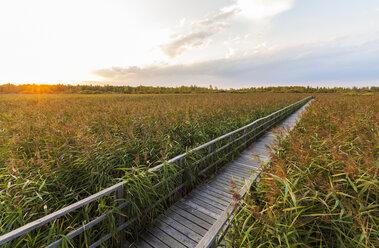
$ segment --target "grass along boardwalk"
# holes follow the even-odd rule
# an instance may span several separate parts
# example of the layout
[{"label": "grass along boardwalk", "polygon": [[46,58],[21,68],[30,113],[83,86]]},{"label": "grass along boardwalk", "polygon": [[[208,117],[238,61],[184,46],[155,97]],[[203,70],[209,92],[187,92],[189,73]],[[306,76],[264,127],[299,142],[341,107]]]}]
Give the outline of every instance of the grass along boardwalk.
[{"label": "grass along boardwalk", "polygon": [[[140,175],[116,184],[79,201],[0,236],[0,244],[12,245],[19,240],[25,241],[26,236],[34,239],[34,244],[39,236],[39,228],[45,226],[50,223],[50,236],[59,220],[63,218],[73,222],[72,214],[79,210],[92,220],[83,223],[80,227],[68,229],[62,225],[59,232],[70,232],[62,238],[47,237],[44,243],[50,248],[67,244],[67,242],[78,247],[97,247],[104,244],[108,247],[122,247],[127,244],[125,233],[129,233],[130,228],[138,228],[138,232],[154,220],[153,224],[148,228],[144,239],[138,239],[142,244],[149,245],[145,239],[151,237],[150,243],[153,239],[166,234],[171,243],[165,239],[163,243],[159,243],[159,237],[155,246],[166,245],[178,246],[183,245],[191,247],[198,245],[203,247],[213,243],[215,238],[226,221],[228,213],[231,209],[233,196],[238,197],[237,193],[231,194],[225,187],[230,187],[231,178],[237,178],[234,189],[236,191],[241,188],[239,195],[243,195],[254,178],[254,168],[258,168],[258,162],[253,168],[243,168],[250,165],[250,158],[245,161],[238,161],[241,157],[235,160],[234,165],[223,166],[229,162],[238,154],[244,155],[245,148],[283,120],[290,116],[313,98],[308,97],[301,100],[253,122],[192,149],[144,172]],[[196,232],[187,226],[185,226],[178,230],[172,227],[175,222],[164,222],[164,216],[171,211],[176,212],[175,207],[200,218],[204,223],[208,223],[208,227],[199,225],[205,230]],[[209,185],[220,191],[218,196],[201,189],[204,185],[197,187],[216,171],[221,173]],[[98,217],[89,208],[104,207],[104,200],[109,204],[110,209]],[[132,209],[142,200],[146,200],[147,208],[135,213]],[[265,135],[261,141],[263,142],[260,147],[256,145],[256,150],[264,152],[266,144],[270,144]],[[115,227],[108,233],[98,232],[106,223]],[[192,228],[199,224],[185,216],[178,214],[188,220],[187,225],[193,223]],[[159,205],[166,201],[168,205],[162,210],[155,210]],[[159,214],[163,212],[167,213],[156,218],[154,211]],[[141,215],[150,219],[143,221],[138,217]],[[151,228],[159,233],[153,234]],[[182,194],[187,195],[183,198],[179,198]],[[263,152],[261,156],[268,156]],[[147,194],[152,194],[153,198]],[[52,244],[50,240],[55,240]],[[167,212],[163,211],[170,208]],[[225,169],[221,171],[216,169]],[[137,197],[133,193],[137,193]]]},{"label": "grass along boardwalk", "polygon": [[[129,243],[125,247],[139,247],[143,248],[160,247],[210,247],[214,245],[220,232],[227,222],[229,214],[231,214],[234,208],[234,200],[244,195],[258,174],[260,165],[269,162],[269,149],[273,144],[276,139],[276,135],[273,131],[278,128],[283,128],[286,133],[294,127],[301,114],[311,102],[309,102],[292,114],[276,127],[267,132],[260,138],[252,144],[234,160],[224,166],[214,178],[196,188],[189,194],[181,199],[163,214],[158,217],[140,236],[140,240]],[[256,154],[256,158],[251,155]]]}]

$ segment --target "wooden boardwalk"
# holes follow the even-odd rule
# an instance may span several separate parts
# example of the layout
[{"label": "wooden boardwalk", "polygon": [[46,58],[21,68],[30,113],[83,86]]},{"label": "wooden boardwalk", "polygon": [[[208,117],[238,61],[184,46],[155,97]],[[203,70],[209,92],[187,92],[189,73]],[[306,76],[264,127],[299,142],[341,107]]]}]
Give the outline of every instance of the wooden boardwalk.
[{"label": "wooden boardwalk", "polygon": [[[264,135],[252,144],[233,161],[225,165],[214,178],[197,187],[189,194],[183,197],[168,209],[165,213],[161,215],[140,235],[140,239],[128,245],[128,247],[148,248],[155,247],[173,247],[177,248],[194,247],[203,247],[207,240],[215,237],[218,223],[217,222],[227,211],[233,203],[233,197],[230,190],[232,187],[231,180],[235,182],[237,187],[236,192],[244,187],[245,191],[247,190],[258,174],[259,168],[261,164],[269,160],[269,150],[277,136],[271,130]],[[293,129],[300,115],[310,103],[308,103],[290,116],[275,128]],[[253,157],[252,154],[257,154],[257,157]]]}]

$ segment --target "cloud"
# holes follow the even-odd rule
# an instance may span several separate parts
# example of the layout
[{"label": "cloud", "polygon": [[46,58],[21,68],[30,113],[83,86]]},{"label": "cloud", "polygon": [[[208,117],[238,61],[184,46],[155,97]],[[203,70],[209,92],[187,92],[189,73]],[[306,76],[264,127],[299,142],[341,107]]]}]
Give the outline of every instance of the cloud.
[{"label": "cloud", "polygon": [[229,27],[229,23],[224,22],[239,12],[239,8],[225,8],[218,13],[212,17],[193,22],[191,26],[192,27],[190,32],[186,34],[182,35],[174,35],[175,39],[167,44],[161,45],[161,48],[166,55],[172,58],[177,56],[182,53],[187,49],[204,45],[209,38],[219,33],[223,30]]},{"label": "cloud", "polygon": [[106,81],[123,84],[130,84],[161,85],[172,86],[186,84],[196,84],[200,86],[206,86],[210,84],[225,88],[236,87],[248,87],[259,85],[292,85],[296,84],[307,85],[318,85],[331,86],[335,85],[346,86],[352,86],[354,81],[369,84],[379,84],[379,72],[377,68],[379,61],[379,39],[359,46],[342,46],[336,41],[320,43],[304,44],[300,46],[283,48],[268,48],[258,51],[253,51],[248,54],[242,55],[238,54],[225,58],[185,65],[156,65],[145,67],[115,67],[94,71],[94,74],[103,77]]},{"label": "cloud", "polygon": [[272,17],[290,9],[293,7],[295,0],[237,0],[237,5],[241,10],[241,14],[251,19],[263,19],[267,18]]},{"label": "cloud", "polygon": [[239,8],[235,7],[229,7],[231,8],[226,8],[222,10],[217,14],[209,18],[207,18],[197,21],[193,23],[193,26],[197,27],[208,26],[213,25],[219,23],[224,23],[225,21],[239,13],[241,11]]},{"label": "cloud", "polygon": [[197,47],[205,44],[206,40],[212,36],[213,36],[220,32],[229,26],[226,24],[220,23],[216,25],[213,25],[209,28],[199,31],[191,32],[185,35],[181,35],[169,43],[161,46],[162,49],[165,54],[172,58],[180,54],[189,48],[193,47]]},{"label": "cloud", "polygon": [[[191,29],[188,33],[180,35],[174,35],[174,39],[168,43],[160,46],[164,53],[171,58],[173,58],[181,54],[187,49],[202,46],[213,36],[219,33],[230,26],[230,20],[231,18],[240,14],[250,19],[256,20],[269,18],[292,8],[295,0],[237,0],[235,4],[230,6],[225,7],[218,12],[217,14],[210,17],[195,21],[191,24]],[[182,21],[180,27],[183,27],[184,23]]]}]

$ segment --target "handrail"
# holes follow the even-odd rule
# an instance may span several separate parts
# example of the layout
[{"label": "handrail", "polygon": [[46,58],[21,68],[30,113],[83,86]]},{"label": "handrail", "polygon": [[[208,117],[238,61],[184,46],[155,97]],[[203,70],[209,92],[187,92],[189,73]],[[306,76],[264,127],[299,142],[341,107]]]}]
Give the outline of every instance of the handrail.
[{"label": "handrail", "polygon": [[[159,170],[166,164],[174,164],[176,161],[180,163],[185,157],[205,148],[210,148],[208,154],[205,156],[211,156],[221,151],[220,149],[214,150],[214,144],[229,137],[234,137],[234,134],[244,131],[243,135],[222,146],[226,148],[238,140],[245,138],[245,142],[240,145],[235,149],[225,155],[224,158],[247,143],[258,136],[270,127],[275,124],[279,119],[298,107],[303,105],[314,97],[310,96],[281,109],[264,117],[258,119],[244,126],[219,137],[212,140],[175,157],[169,160],[165,163],[160,164],[148,170],[148,172],[154,172]],[[41,218],[0,236],[0,245],[15,239],[28,232],[34,230],[43,225],[53,221],[83,206],[95,201],[100,198],[110,194],[116,191],[116,199],[122,199],[124,190],[123,186],[127,184],[127,181],[123,181],[101,191],[79,201]],[[107,218],[105,217],[111,213],[109,212],[91,221],[85,225],[69,233],[67,237],[72,238],[76,236]],[[117,227],[117,231],[121,231],[127,227],[131,222],[136,220],[136,217],[129,221],[122,223]],[[96,247],[101,243],[112,237],[109,233],[89,247]],[[185,184],[183,182],[163,198],[166,199],[175,192],[181,189]],[[61,244],[62,240],[58,240],[47,247],[56,247]],[[260,129],[260,132],[247,140],[246,141],[247,136]],[[115,207],[120,210],[124,208],[127,204],[123,203]],[[207,170],[217,163],[214,163],[205,169]],[[256,127],[248,132],[247,133],[249,127]],[[180,173],[183,173],[183,169],[180,167]],[[267,119],[266,123],[259,123]],[[162,184],[160,183],[154,186],[158,187]],[[203,169],[200,174],[205,173]],[[258,128],[256,124],[261,124]],[[195,163],[200,161],[201,159],[195,162]]]}]

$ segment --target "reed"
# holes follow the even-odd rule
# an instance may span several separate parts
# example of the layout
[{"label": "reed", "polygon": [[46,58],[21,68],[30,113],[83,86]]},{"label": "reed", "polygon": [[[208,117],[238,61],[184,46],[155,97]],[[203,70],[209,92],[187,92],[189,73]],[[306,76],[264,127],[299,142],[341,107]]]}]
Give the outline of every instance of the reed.
[{"label": "reed", "polygon": [[[160,180],[174,175],[177,170],[176,166],[168,166],[163,174],[146,173],[146,170],[193,147],[217,137],[303,98],[304,94],[283,94],[263,93],[238,95],[231,94],[173,95],[20,95],[0,95],[0,102],[0,185],[0,234],[3,234],[79,200],[121,180],[129,180],[125,200],[128,205],[125,216],[127,219],[138,215],[172,189],[175,183],[169,181],[156,191],[151,188]],[[112,210],[112,198],[104,198],[69,216],[59,219],[47,227],[31,233],[7,245],[11,247],[37,247],[61,237],[64,241],[63,246],[84,246],[102,234],[113,230],[115,236],[115,216],[111,215],[106,223],[87,232],[73,241],[64,237],[68,232],[88,221],[95,216],[99,216]],[[143,217],[149,221],[171,201],[167,200]],[[187,170],[187,178],[195,182],[191,170]],[[133,225],[136,230],[143,226],[144,220],[139,220],[140,225]],[[128,230],[132,236],[134,230]],[[116,245],[113,241],[108,246]]]},{"label": "reed", "polygon": [[254,184],[249,193],[240,203],[241,211],[236,215],[225,242],[229,247],[371,247],[378,247],[379,235],[379,182],[378,178],[379,166],[379,138],[378,134],[379,112],[379,95],[344,95],[325,95],[317,97],[288,138],[279,138],[276,152],[272,154],[272,163],[263,170],[259,181]]}]

